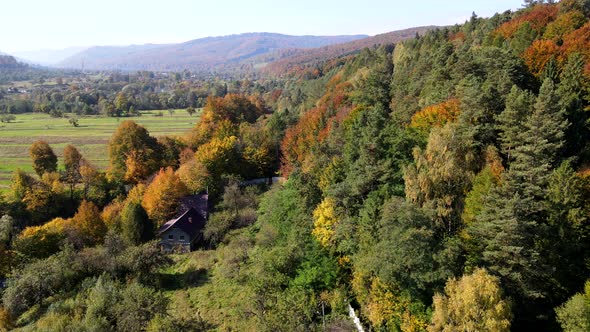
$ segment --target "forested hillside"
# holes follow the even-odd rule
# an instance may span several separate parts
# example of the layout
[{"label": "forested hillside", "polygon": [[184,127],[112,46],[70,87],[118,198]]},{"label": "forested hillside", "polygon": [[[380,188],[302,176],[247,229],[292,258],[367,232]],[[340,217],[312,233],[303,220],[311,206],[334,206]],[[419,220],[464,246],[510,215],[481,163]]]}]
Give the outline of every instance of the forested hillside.
[{"label": "forested hillside", "polygon": [[[315,69],[324,62],[343,61],[342,57],[358,53],[362,48],[370,48],[379,45],[385,45],[397,43],[423,34],[429,30],[437,28],[431,25],[430,27],[419,27],[390,32],[356,40],[344,43],[340,43],[317,48],[307,49],[287,49],[274,52],[261,58],[270,63],[261,70],[264,72],[276,76],[301,72],[305,68],[310,68]],[[260,61],[260,56],[254,59]]]},{"label": "forested hillside", "polygon": [[[393,47],[364,52],[341,69],[335,69],[324,95],[313,109],[303,114],[297,125],[287,130],[283,142],[283,173],[306,180],[305,192],[313,193],[313,236],[350,272],[348,284],[366,319],[377,328],[410,330],[432,324],[431,330],[441,330],[448,324],[475,324],[472,330],[507,330],[511,320],[513,330],[549,330],[557,327],[554,309],[582,288],[588,276],[588,127],[589,49],[588,18],[589,2],[563,1],[555,5],[538,5],[513,13],[505,13],[485,20],[474,17],[464,25],[440,30]],[[568,303],[556,312],[563,326],[576,315],[573,303]],[[468,286],[482,290],[481,298],[470,298]],[[499,290],[488,288],[497,295],[485,295],[487,277]],[[478,316],[477,307],[488,313]],[[459,325],[450,330],[467,328]]]},{"label": "forested hillside", "polygon": [[[130,331],[244,330],[251,331],[351,331],[355,328],[348,316],[351,304],[368,331],[586,331],[590,330],[590,0],[563,0],[558,3],[528,2],[526,8],[485,19],[474,15],[463,25],[436,29],[404,42],[363,49],[360,53],[333,61],[310,62],[281,75],[229,84],[241,88],[207,97],[197,125],[183,137],[155,137],[133,121],[123,121],[109,143],[109,169],[96,169],[70,145],[59,163],[51,147],[41,140],[29,149],[37,176],[16,170],[10,191],[0,202],[0,279],[7,278],[0,309],[0,328],[27,331],[57,330]],[[198,251],[185,255],[165,255],[157,248],[156,228],[175,214],[179,197],[207,190],[212,208]],[[284,184],[248,186],[244,180],[277,175],[287,178]]]}]

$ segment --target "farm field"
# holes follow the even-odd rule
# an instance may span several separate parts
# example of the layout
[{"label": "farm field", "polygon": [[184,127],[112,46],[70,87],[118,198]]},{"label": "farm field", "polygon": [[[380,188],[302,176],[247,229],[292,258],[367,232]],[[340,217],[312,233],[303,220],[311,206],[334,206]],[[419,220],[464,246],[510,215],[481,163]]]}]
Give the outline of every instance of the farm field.
[{"label": "farm field", "polygon": [[31,144],[38,139],[43,139],[50,144],[59,159],[59,167],[62,168],[61,159],[64,147],[68,144],[76,146],[83,156],[93,164],[101,169],[105,169],[108,164],[108,151],[107,144],[110,138],[120,123],[126,120],[132,120],[145,127],[154,136],[176,135],[180,136],[192,128],[198,119],[198,113],[191,117],[183,109],[175,111],[171,116],[167,110],[163,111],[164,116],[160,117],[153,116],[159,111],[142,112],[142,116],[123,118],[99,117],[79,117],[79,126],[75,127],[70,124],[67,118],[53,118],[46,114],[33,113],[17,115],[14,122],[0,124],[0,192],[6,191],[9,186],[13,171],[20,168],[28,172],[33,172],[28,151]]}]

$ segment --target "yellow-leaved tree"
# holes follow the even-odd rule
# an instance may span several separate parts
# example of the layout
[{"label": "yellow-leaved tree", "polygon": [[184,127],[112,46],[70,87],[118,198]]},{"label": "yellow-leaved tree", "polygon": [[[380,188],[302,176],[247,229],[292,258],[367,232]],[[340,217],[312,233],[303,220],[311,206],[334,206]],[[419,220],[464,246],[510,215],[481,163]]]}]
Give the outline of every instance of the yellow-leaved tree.
[{"label": "yellow-leaved tree", "polygon": [[323,247],[328,247],[334,244],[335,240],[334,236],[335,234],[335,226],[338,221],[335,209],[335,201],[329,197],[323,200],[316,208],[313,213],[314,219],[314,228],[311,232]]},{"label": "yellow-leaved tree", "polygon": [[146,211],[150,219],[154,221],[160,226],[175,214],[180,200],[178,199],[188,194],[188,189],[171,167],[165,169],[161,169],[152,182],[147,188],[143,197],[141,204]]},{"label": "yellow-leaved tree", "polygon": [[197,193],[206,189],[209,183],[210,175],[207,169],[203,163],[199,162],[193,158],[180,166],[176,173],[185,184],[188,189],[191,193]]},{"label": "yellow-leaved tree", "polygon": [[63,240],[71,228],[71,219],[56,218],[40,226],[31,226],[24,229],[15,239],[13,243],[13,249],[20,255],[32,258],[43,258],[48,257],[59,251]]},{"label": "yellow-leaved tree", "polygon": [[445,294],[435,294],[434,299],[434,311],[432,319],[432,324],[429,328],[430,332],[490,331],[499,332],[510,331],[511,311],[508,304],[503,298],[498,278],[492,276],[484,269],[479,268],[469,275],[465,275],[459,280],[453,278],[448,281],[445,287]]},{"label": "yellow-leaved tree", "polygon": [[428,318],[424,314],[425,308],[421,307],[417,302],[412,302],[411,297],[397,286],[385,283],[378,277],[362,271],[357,270],[353,272],[353,277],[351,285],[357,300],[363,309],[362,313],[376,330],[412,332],[424,331],[428,325]]}]

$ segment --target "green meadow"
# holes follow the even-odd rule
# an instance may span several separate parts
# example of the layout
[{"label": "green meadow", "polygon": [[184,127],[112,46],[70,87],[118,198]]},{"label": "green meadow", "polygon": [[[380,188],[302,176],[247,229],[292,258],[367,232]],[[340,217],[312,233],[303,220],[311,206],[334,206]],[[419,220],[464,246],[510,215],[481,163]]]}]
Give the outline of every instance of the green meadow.
[{"label": "green meadow", "polygon": [[10,123],[0,123],[0,191],[6,191],[9,186],[12,174],[15,169],[20,168],[28,172],[32,172],[32,168],[28,150],[31,144],[35,141],[41,139],[49,143],[60,160],[59,161],[61,167],[61,158],[65,145],[71,144],[77,147],[84,157],[97,167],[105,169],[108,164],[108,141],[120,123],[126,120],[132,120],[145,127],[154,136],[181,136],[193,127],[198,119],[198,113],[190,117],[185,110],[175,110],[172,115],[166,109],[160,117],[153,116],[160,111],[142,112],[142,116],[123,118],[99,117],[79,117],[78,128],[71,125],[68,118],[53,118],[46,114],[26,114],[16,115],[16,120]]}]

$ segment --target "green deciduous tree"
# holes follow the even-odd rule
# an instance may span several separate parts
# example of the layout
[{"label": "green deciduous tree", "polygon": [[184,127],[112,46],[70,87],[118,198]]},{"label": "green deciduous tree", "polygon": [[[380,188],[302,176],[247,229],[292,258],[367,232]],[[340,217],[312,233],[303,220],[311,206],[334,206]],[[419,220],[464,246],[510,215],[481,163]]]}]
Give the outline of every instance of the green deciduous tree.
[{"label": "green deciduous tree", "polygon": [[393,198],[385,203],[383,210],[383,216],[379,222],[374,245],[360,251],[357,255],[354,264],[358,271],[369,271],[378,277],[384,282],[391,285],[397,285],[409,293],[413,298],[428,300],[432,295],[432,289],[442,286],[447,278],[454,275],[454,266],[457,258],[456,254],[443,257],[444,243],[432,226],[432,221],[435,217],[434,211],[419,208],[401,198]]},{"label": "green deciduous tree", "polygon": [[64,149],[63,158],[65,169],[65,178],[66,182],[70,184],[70,198],[73,199],[74,190],[76,186],[82,179],[80,172],[80,167],[83,162],[83,158],[79,151],[72,145],[68,144]]},{"label": "green deciduous tree", "polygon": [[476,152],[470,144],[470,137],[465,137],[456,125],[448,124],[442,128],[434,128],[431,132],[425,152],[417,148],[414,153],[415,163],[408,167],[405,175],[406,195],[409,199],[420,206],[435,210],[437,214],[435,225],[442,233],[453,234],[460,226],[460,212],[463,205],[464,196],[470,185],[480,164]]},{"label": "green deciduous tree", "polygon": [[187,108],[186,111],[190,116],[193,116],[196,112],[195,108],[191,106]]},{"label": "green deciduous tree", "polygon": [[168,301],[166,297],[161,293],[148,287],[146,287],[138,283],[134,283],[121,289],[120,294],[120,301],[115,305],[114,309],[116,313],[117,321],[117,327],[122,331],[138,331],[145,330],[151,319],[158,314],[165,314]]},{"label": "green deciduous tree", "polygon": [[564,332],[582,332],[590,330],[590,282],[587,282],[585,286],[585,292],[576,294],[565,303],[559,307],[555,309],[557,314],[557,318]]},{"label": "green deciduous tree", "polygon": [[119,113],[119,115],[122,115],[126,113],[129,109],[129,101],[125,93],[123,92],[119,92],[115,98],[114,105]]},{"label": "green deciduous tree", "polygon": [[154,236],[154,226],[141,204],[133,202],[130,202],[125,206],[121,212],[121,229],[123,237],[132,244],[137,244],[148,241]]},{"label": "green deciduous tree", "polygon": [[16,169],[13,174],[10,188],[11,190],[13,200],[20,201],[24,198],[27,191],[31,189],[35,181],[32,177],[22,170],[20,169]]},{"label": "green deciduous tree", "polygon": [[8,215],[4,215],[0,217],[0,244],[3,244],[7,245],[15,234],[16,228],[15,220],[10,216]]}]

